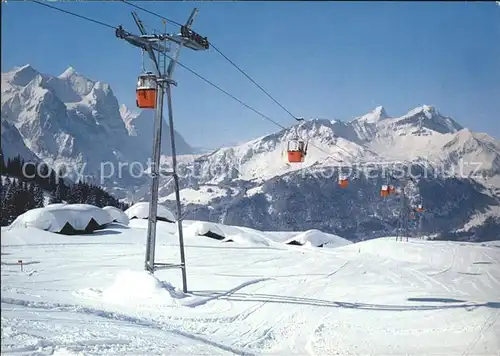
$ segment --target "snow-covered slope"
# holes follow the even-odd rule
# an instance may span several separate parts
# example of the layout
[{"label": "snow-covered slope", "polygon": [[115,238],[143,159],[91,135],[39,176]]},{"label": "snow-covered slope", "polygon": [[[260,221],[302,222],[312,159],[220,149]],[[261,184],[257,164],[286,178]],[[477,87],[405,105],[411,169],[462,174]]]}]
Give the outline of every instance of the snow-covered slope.
[{"label": "snow-covered slope", "polygon": [[12,158],[20,155],[27,162],[31,161],[36,163],[40,161],[39,157],[36,156],[25,144],[21,135],[16,127],[5,119],[2,113],[1,126],[1,145],[4,162],[6,163],[8,158]]},{"label": "snow-covered slope", "polygon": [[[331,249],[291,246],[270,241],[280,233],[238,230],[239,237],[247,237],[245,243],[217,241],[206,237],[185,235],[188,293],[183,293],[180,270],[157,271],[154,278],[143,271],[146,229],[141,227],[107,229],[90,236],[63,236],[28,228],[2,232],[2,305],[2,354],[68,355],[150,355],[163,354],[198,355],[487,355],[498,353],[500,267],[499,243],[477,244],[415,240],[399,243],[393,238],[383,238]],[[177,238],[169,232],[171,223],[159,223],[156,256],[159,262],[177,263],[180,259]],[[249,242],[268,236],[269,246]],[[17,260],[23,260],[23,271],[18,264]]]},{"label": "snow-covered slope", "polygon": [[[95,178],[113,176],[104,180],[104,185],[126,187],[131,185],[129,165],[136,161],[144,164],[151,155],[153,130],[145,122],[151,119],[148,115],[135,116],[126,111],[121,113],[119,104],[109,84],[89,79],[78,73],[71,67],[57,77],[40,73],[28,64],[2,74],[2,145],[5,156],[12,155],[13,147],[25,145],[32,153],[54,166],[65,165],[68,171],[75,170]],[[190,147],[177,132],[179,144],[179,153],[192,153]],[[135,125],[141,123],[141,129],[134,133],[130,132],[131,120]],[[18,130],[20,137],[4,123],[4,119]],[[125,164],[125,168],[119,168],[119,162]]]},{"label": "snow-covered slope", "polygon": [[[151,157],[152,146],[153,142],[152,138],[154,129],[154,110],[145,110],[137,113],[127,109],[125,105],[121,105],[120,112],[129,134],[135,141],[144,143],[147,148],[145,153],[147,157]],[[178,132],[174,130],[175,136],[176,151],[178,155],[190,154],[194,153],[194,149],[190,146]],[[162,128],[162,136],[161,155],[172,155],[169,127],[164,121]]]}]

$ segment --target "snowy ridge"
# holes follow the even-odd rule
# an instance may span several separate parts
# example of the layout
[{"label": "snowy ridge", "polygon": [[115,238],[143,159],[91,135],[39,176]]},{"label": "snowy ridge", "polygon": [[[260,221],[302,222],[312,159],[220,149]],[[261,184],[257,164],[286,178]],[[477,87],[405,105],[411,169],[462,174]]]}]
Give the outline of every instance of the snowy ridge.
[{"label": "snowy ridge", "polygon": [[358,117],[355,118],[351,120],[351,123],[360,123],[375,124],[383,120],[391,118],[387,113],[384,107],[383,106],[379,106],[375,108],[370,112],[362,116]]},{"label": "snowy ridge", "polygon": [[[261,181],[313,166],[319,163],[330,165],[348,165],[356,162],[363,158],[373,159],[376,155],[353,140],[355,132],[339,122],[315,119],[307,122],[302,125],[297,125],[270,135],[261,137],[234,147],[221,148],[211,153],[194,158],[192,162],[183,162],[184,168],[202,173],[200,183],[219,183],[234,179],[255,180]],[[307,160],[303,163],[292,165],[287,162],[285,154],[288,141],[295,137],[296,133],[309,143]],[[347,137],[341,137],[335,132],[341,132]]]},{"label": "snowy ridge", "polygon": [[[494,354],[498,349],[497,336],[500,332],[498,288],[500,272],[499,243],[475,244],[413,240],[398,243],[392,236],[335,248],[309,248],[272,243],[267,246],[247,242],[262,237],[283,239],[279,232],[245,231],[235,227],[247,243],[217,241],[206,237],[185,235],[188,270],[188,293],[181,292],[180,272],[176,270],[159,271],[153,276],[143,272],[146,228],[132,226],[128,229],[110,228],[95,236],[62,236],[30,228],[2,230],[2,353],[71,354],[160,354],[166,352],[187,355],[360,355],[415,354]],[[177,237],[170,232],[170,223],[158,224],[156,257],[162,261],[179,261]],[[20,258],[24,264],[23,272],[17,262]],[[52,260],[57,248],[57,264]]]},{"label": "snowy ridge", "polygon": [[[451,118],[443,115],[433,106],[423,105],[399,117],[390,117],[382,106],[376,108],[371,112],[347,122],[313,119],[269,135],[232,147],[223,148],[182,163],[186,170],[194,170],[203,173],[197,183],[224,183],[233,179],[253,180],[264,181],[274,177],[305,169],[335,166],[336,167],[377,163],[386,165],[392,162],[403,162],[422,161],[436,167],[463,171],[467,174],[477,173],[471,162],[481,162],[482,169],[488,173],[488,177],[500,176],[498,165],[500,159],[499,142],[493,138],[486,136],[482,138],[459,125]],[[295,137],[296,133],[309,144],[305,162],[292,165],[286,161],[285,153],[287,142]],[[471,145],[467,135],[472,135],[478,143]],[[462,168],[462,161],[468,162],[469,167]]]},{"label": "snowy ridge", "polygon": [[[121,105],[120,109],[120,113],[124,122],[129,135],[135,138],[136,142],[143,142],[147,146],[146,153],[146,158],[151,156],[152,142],[151,138],[152,138],[154,126],[154,111],[150,110],[146,110],[139,112],[134,112],[128,109],[125,105]],[[178,132],[174,130],[175,134],[176,152],[181,155],[189,154],[193,154],[194,150],[184,139]],[[162,128],[162,134],[161,155],[171,155],[171,145],[169,127],[165,122]]]}]

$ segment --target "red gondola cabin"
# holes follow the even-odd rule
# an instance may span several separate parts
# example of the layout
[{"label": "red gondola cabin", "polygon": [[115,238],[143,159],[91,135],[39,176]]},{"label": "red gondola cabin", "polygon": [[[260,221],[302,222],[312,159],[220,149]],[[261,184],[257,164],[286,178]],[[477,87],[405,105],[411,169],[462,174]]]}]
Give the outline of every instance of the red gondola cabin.
[{"label": "red gondola cabin", "polygon": [[385,197],[389,196],[391,191],[390,187],[387,185],[382,185],[380,192],[380,196]]},{"label": "red gondola cabin", "polygon": [[288,158],[288,162],[293,163],[298,163],[303,162],[306,154],[306,151],[304,141],[295,139],[288,142],[287,153]]},{"label": "red gondola cabin", "polygon": [[157,89],[156,76],[149,72],[148,73],[142,74],[138,78],[136,93],[136,102],[138,107],[142,109],[156,109]]},{"label": "red gondola cabin", "polygon": [[339,177],[339,186],[342,188],[347,188],[349,186],[349,182],[347,178],[345,177]]}]

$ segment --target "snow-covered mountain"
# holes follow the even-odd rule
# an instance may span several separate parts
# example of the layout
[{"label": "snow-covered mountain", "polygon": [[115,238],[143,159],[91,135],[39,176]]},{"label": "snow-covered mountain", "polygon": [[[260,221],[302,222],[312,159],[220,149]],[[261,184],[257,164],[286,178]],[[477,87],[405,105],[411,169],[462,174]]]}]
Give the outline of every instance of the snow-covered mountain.
[{"label": "snow-covered mountain", "polygon": [[2,150],[3,158],[5,157],[4,161],[6,161],[9,157],[13,157],[17,155],[21,155],[26,161],[39,162],[40,160],[32,151],[27,148],[19,132],[15,126],[6,120],[2,116],[1,125],[1,132]]},{"label": "snow-covered mountain", "polygon": [[[208,154],[197,156],[193,161],[184,164],[186,169],[196,172],[199,183],[207,183],[216,184],[233,178],[262,181],[296,171],[334,166],[348,168],[352,166],[380,165],[415,162],[430,165],[442,173],[449,174],[473,175],[499,187],[500,183],[495,180],[500,176],[500,142],[485,134],[474,133],[462,127],[450,117],[443,116],[433,107],[424,105],[411,111],[400,117],[389,117],[383,107],[378,107],[369,113],[349,121],[332,121],[320,119],[312,119],[272,134],[264,136],[237,146],[222,148]],[[305,162],[298,164],[289,164],[284,155],[288,141],[297,135],[308,143],[308,152]]]},{"label": "snow-covered mountain", "polygon": [[[120,161],[125,168],[120,173],[115,172],[113,179],[105,181],[103,185],[125,187],[140,182],[132,182],[128,167],[134,162],[146,163],[148,157],[151,157],[153,129],[148,122],[152,120],[148,113],[133,114],[125,110],[120,111],[120,106],[109,84],[89,79],[80,74],[70,67],[63,73],[56,77],[40,73],[29,64],[2,74],[2,147],[5,157],[19,153],[30,156],[22,147],[24,146],[34,155],[54,166],[65,165],[68,171],[74,170],[90,176],[97,177],[109,175],[112,165],[117,171]],[[179,154],[192,153],[192,149],[177,132],[178,148]],[[169,154],[170,150],[165,150],[164,154]],[[135,127],[133,133],[130,127]],[[166,122],[164,127],[168,130]]]},{"label": "snow-covered mountain", "polygon": [[[150,110],[146,110],[138,112],[134,112],[128,109],[125,105],[121,105],[120,110],[121,115],[129,135],[139,142],[143,142],[147,148],[145,153],[147,158],[151,156],[153,142],[152,138],[154,129],[154,111]],[[164,120],[164,124],[162,128],[161,155],[172,155],[169,127]],[[175,138],[176,150],[177,154],[193,154],[195,151],[184,139],[177,131]]]},{"label": "snow-covered mountain", "polygon": [[[494,221],[500,232],[500,215],[497,208],[500,204],[500,142],[485,134],[478,134],[464,128],[452,119],[441,114],[435,107],[423,105],[399,117],[390,117],[383,107],[377,107],[372,112],[349,121],[334,121],[314,119],[234,147],[223,148],[181,164],[184,189],[181,193],[189,218],[216,220],[231,224],[250,226],[261,229],[318,228],[354,239],[371,234],[378,236],[395,232],[398,222],[399,198],[381,199],[379,195],[380,185],[387,183],[386,171],[412,173],[416,180],[413,193],[407,191],[414,207],[423,201],[427,209],[421,232],[430,234],[438,232],[445,233],[466,228],[472,232],[471,221]],[[286,143],[297,134],[309,143],[308,154],[304,163],[294,165],[287,163],[285,155]],[[351,169],[357,173],[351,173],[351,187],[342,190],[337,184],[339,173],[348,174]],[[173,201],[172,187],[170,183],[161,188],[162,201]],[[352,181],[352,176],[357,174],[358,178]],[[486,219],[477,219],[478,214]]]}]

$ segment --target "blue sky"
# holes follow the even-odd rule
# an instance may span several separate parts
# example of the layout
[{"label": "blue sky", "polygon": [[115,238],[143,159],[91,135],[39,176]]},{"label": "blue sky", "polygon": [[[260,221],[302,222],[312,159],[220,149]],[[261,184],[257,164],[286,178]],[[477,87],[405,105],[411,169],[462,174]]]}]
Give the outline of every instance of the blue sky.
[{"label": "blue sky", "polygon": [[[435,105],[442,113],[453,117],[464,126],[500,138],[500,7],[493,3],[407,2],[135,2],[139,5],[183,23],[195,5],[200,11],[192,28],[205,36],[297,116],[347,120],[367,112],[379,105],[384,105],[389,115],[398,116],[421,104]],[[136,78],[141,69],[140,50],[115,37],[114,31],[33,3],[10,1],[2,4],[2,71],[28,63],[43,73],[58,75],[70,65],[87,77],[109,83],[121,103],[134,108]],[[173,107],[177,128],[192,145],[213,147],[251,139],[279,129],[200,80],[179,66],[174,75],[179,84],[173,91]],[[180,58],[181,62],[285,126],[293,124],[291,117],[213,50],[198,52],[185,49]],[[160,19],[119,2],[51,2],[51,4],[114,25],[122,24],[126,30],[137,32],[130,13],[135,10],[146,24],[154,28],[162,28]],[[167,26],[168,32],[178,31],[178,27]]]}]

